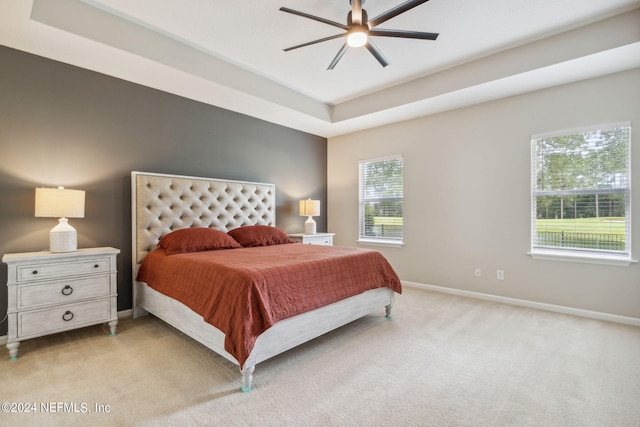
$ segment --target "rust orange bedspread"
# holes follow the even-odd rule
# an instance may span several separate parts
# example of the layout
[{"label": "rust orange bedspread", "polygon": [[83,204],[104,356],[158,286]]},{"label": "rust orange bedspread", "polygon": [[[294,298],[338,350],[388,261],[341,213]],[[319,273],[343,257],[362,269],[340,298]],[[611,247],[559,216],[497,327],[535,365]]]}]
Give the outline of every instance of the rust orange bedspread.
[{"label": "rust orange bedspread", "polygon": [[388,287],[398,293],[402,292],[400,280],[386,259],[377,251],[365,249],[331,246],[308,245],[295,243],[289,244],[189,253],[167,256],[160,247],[147,255],[140,267],[137,278],[152,288],[183,303],[202,316],[204,320],[225,333],[225,349],[236,358],[242,367],[252,350],[258,336],[278,321],[312,310],[375,288]]}]

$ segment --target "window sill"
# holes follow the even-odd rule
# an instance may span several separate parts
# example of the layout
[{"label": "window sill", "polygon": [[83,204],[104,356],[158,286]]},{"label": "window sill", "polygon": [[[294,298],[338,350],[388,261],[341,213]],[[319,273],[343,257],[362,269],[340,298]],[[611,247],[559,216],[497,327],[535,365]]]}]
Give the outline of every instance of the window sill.
[{"label": "window sill", "polygon": [[554,251],[548,250],[550,251],[543,251],[527,252],[533,259],[542,260],[571,262],[621,266],[628,266],[633,263],[637,263],[637,260],[630,259],[632,258],[611,256],[596,254],[579,254]]},{"label": "window sill", "polygon": [[377,246],[394,247],[401,247],[405,244],[401,241],[375,240],[377,239],[359,239],[356,243],[363,245]]}]

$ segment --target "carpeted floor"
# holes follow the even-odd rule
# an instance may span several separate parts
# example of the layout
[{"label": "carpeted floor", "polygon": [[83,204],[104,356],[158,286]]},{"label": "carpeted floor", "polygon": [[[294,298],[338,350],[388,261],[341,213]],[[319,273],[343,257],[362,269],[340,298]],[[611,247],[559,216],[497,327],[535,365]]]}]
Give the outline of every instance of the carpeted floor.
[{"label": "carpeted floor", "polygon": [[397,297],[392,320],[385,319],[382,307],[379,316],[369,316],[257,366],[254,376],[254,390],[246,394],[240,393],[240,375],[237,367],[153,317],[120,321],[118,337],[108,337],[106,329],[99,326],[22,342],[19,361],[0,360],[0,402],[13,402],[12,409],[31,413],[0,413],[0,425],[86,425],[341,426],[640,426],[640,328],[408,288]]}]

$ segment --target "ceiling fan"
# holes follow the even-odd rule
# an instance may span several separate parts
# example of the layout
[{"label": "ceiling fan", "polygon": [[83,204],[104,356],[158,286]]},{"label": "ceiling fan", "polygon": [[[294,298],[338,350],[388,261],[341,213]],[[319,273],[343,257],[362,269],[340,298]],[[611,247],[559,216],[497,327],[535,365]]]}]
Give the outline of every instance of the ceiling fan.
[{"label": "ceiling fan", "polygon": [[322,38],[284,49],[285,52],[318,43],[346,36],[347,40],[329,65],[328,70],[334,69],[349,47],[366,47],[384,68],[390,64],[370,38],[375,36],[386,37],[394,37],[429,40],[436,40],[439,34],[435,33],[402,30],[382,29],[375,28],[380,24],[430,0],[409,0],[393,8],[370,20],[368,19],[367,12],[361,7],[365,0],[350,0],[352,10],[348,13],[346,25],[330,20],[284,7],[279,10],[337,27],[347,31],[344,33]]}]

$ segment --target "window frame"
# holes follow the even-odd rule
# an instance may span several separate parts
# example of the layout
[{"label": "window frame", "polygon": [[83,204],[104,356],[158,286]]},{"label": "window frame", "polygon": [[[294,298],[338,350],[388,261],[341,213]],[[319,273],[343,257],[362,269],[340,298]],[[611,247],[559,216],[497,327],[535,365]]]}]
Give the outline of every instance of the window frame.
[{"label": "window frame", "polygon": [[[531,177],[530,194],[531,200],[530,213],[531,217],[530,228],[530,252],[526,252],[535,259],[589,263],[627,266],[638,261],[631,259],[632,250],[631,213],[632,207],[631,192],[631,152],[632,130],[630,122],[621,122],[602,125],[538,134],[531,136]],[[627,152],[627,182],[625,188],[601,189],[586,189],[582,188],[570,190],[537,190],[537,143],[540,139],[581,134],[602,130],[606,130],[620,127],[628,127]],[[538,244],[536,237],[537,197],[547,196],[592,195],[601,195],[604,194],[622,194],[625,201],[625,211],[626,233],[625,238],[626,246],[624,251],[607,250],[572,247],[559,248]]]},{"label": "window frame", "polygon": [[[402,175],[400,182],[402,189],[402,205],[404,205],[404,161],[403,156],[399,154],[375,158],[365,159],[359,161],[358,172],[358,186],[359,190],[358,201],[358,238],[357,243],[365,245],[387,246],[398,247],[404,246],[404,230],[405,226],[404,221],[404,209],[402,215],[402,228],[400,237],[383,237],[367,236],[362,232],[365,228],[364,222],[365,218],[365,203],[363,176],[363,166],[367,164],[377,163],[392,160],[400,160],[402,167]],[[370,198],[367,200],[376,200]]]}]

